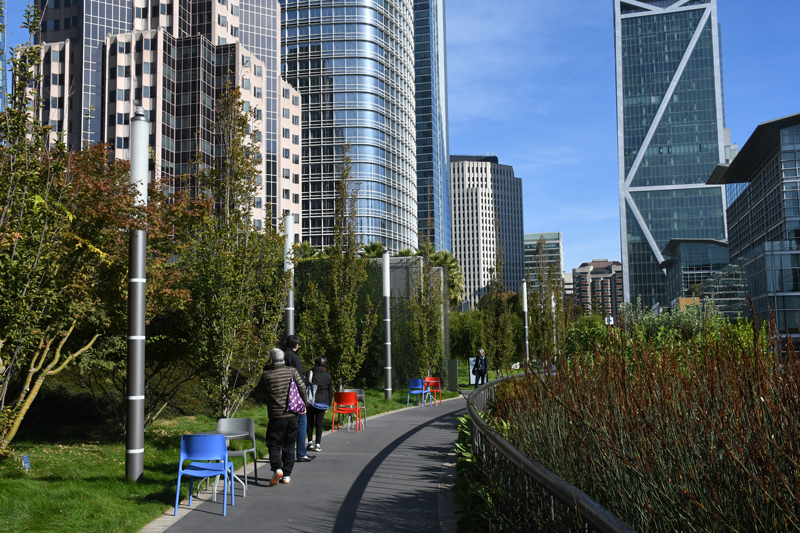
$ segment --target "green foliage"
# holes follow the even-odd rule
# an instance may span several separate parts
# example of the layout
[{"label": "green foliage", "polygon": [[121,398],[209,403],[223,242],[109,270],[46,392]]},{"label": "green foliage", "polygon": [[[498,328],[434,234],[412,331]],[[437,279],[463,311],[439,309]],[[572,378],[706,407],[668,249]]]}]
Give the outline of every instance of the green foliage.
[{"label": "green foliage", "polygon": [[415,375],[426,377],[443,375],[444,370],[443,351],[443,331],[444,294],[443,287],[442,270],[434,270],[430,256],[426,255],[421,258],[420,268],[414,270],[413,279],[413,289],[408,302],[409,322],[409,331],[411,346],[416,359],[417,366]]},{"label": "green foliage", "polygon": [[484,345],[483,345],[488,361],[489,367],[495,369],[509,368],[517,350],[517,333],[514,329],[514,321],[515,309],[512,300],[514,293],[506,293],[503,278],[503,257],[502,252],[499,248],[496,253],[495,267],[490,268],[490,279],[486,293],[480,301],[480,308],[483,316],[481,335]]},{"label": "green foliage", "polygon": [[381,258],[384,252],[386,251],[382,244],[378,241],[373,241],[373,242],[365,246],[361,254],[361,257],[368,258]]},{"label": "green foliage", "polygon": [[448,283],[450,299],[450,310],[456,307],[464,300],[465,292],[464,276],[457,258],[448,251],[444,250],[439,250],[430,255],[433,266],[443,267],[447,269]]},{"label": "green foliage", "polygon": [[203,366],[202,385],[220,416],[232,417],[257,385],[268,359],[269,349],[278,343],[276,332],[288,290],[289,274],[282,269],[283,237],[268,223],[263,232],[255,231],[251,221],[252,198],[257,190],[256,179],[259,175],[259,149],[254,137],[247,137],[247,124],[255,118],[245,112],[239,88],[227,85],[218,101],[215,129],[222,152],[212,168],[201,168],[196,177],[200,190],[206,191],[214,201],[215,212],[207,214],[198,225],[192,243],[184,259],[184,268],[192,273],[188,285],[191,294],[194,340],[190,348]]},{"label": "green foliage", "polygon": [[[345,148],[339,178],[336,183],[336,197],[334,209],[334,221],[333,244],[325,250],[328,269],[321,285],[316,280],[309,282],[306,294],[305,310],[300,317],[300,328],[309,345],[308,351],[318,357],[327,356],[334,384],[341,390],[356,377],[368,353],[373,331],[378,321],[374,303],[368,298],[361,298],[362,288],[367,279],[367,261],[357,256],[361,247],[356,233],[356,214],[358,187],[354,185],[351,175],[350,145]],[[359,314],[359,308],[365,309],[365,313]]]},{"label": "green foliage", "polygon": [[468,361],[468,358],[476,356],[478,349],[482,347],[484,343],[482,335],[483,333],[483,313],[478,309],[474,309],[463,312],[450,313],[450,332],[451,352],[454,358],[464,362]]}]

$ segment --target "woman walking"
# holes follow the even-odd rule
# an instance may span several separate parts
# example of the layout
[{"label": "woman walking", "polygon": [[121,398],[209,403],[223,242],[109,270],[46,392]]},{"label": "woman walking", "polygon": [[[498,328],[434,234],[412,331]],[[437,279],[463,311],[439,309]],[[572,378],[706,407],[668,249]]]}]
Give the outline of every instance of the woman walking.
[{"label": "woman walking", "polygon": [[486,377],[488,373],[488,362],[485,353],[484,349],[478,349],[478,355],[473,366],[472,372],[476,377],[476,387],[481,384],[486,383]]},{"label": "woman walking", "polygon": [[[308,427],[307,428],[308,450],[321,451],[321,438],[323,430],[323,424],[325,412],[329,409],[333,395],[332,378],[326,369],[327,363],[327,358],[323,357],[318,357],[315,362],[315,366],[308,372],[308,382],[312,385],[316,385],[317,389],[315,394],[314,403],[307,408]],[[311,441],[316,428],[316,442]]]}]

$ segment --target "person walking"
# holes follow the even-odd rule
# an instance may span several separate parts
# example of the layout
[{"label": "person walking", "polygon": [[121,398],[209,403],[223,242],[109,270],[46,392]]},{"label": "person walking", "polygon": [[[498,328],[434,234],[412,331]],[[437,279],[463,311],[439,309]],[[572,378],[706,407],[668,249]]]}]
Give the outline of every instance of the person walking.
[{"label": "person walking", "polygon": [[[333,395],[332,378],[326,369],[327,363],[327,358],[323,357],[318,357],[315,362],[315,366],[309,371],[308,378],[309,384],[318,386],[317,387],[313,404],[307,407],[308,413],[308,427],[307,431],[308,443],[308,450],[321,451],[321,438],[323,431],[323,426],[324,416],[329,408]],[[313,442],[313,433],[316,428],[316,443]]]},{"label": "person walking", "polygon": [[269,420],[266,435],[266,444],[269,449],[269,458],[273,476],[270,482],[270,486],[275,486],[278,482],[288,484],[291,480],[291,475],[295,461],[294,454],[297,438],[298,427],[297,414],[288,410],[289,406],[289,395],[292,379],[296,385],[301,401],[306,395],[306,386],[301,373],[294,368],[285,364],[285,356],[282,350],[274,348],[270,351],[271,363],[264,372],[267,392],[267,403]]},{"label": "person walking", "polygon": [[473,366],[472,372],[476,377],[476,386],[486,383],[486,379],[488,372],[488,361],[483,348],[478,349],[478,355]]},{"label": "person walking", "polygon": [[[307,431],[307,414],[302,414],[297,417],[298,423],[298,427],[296,449],[296,462],[309,462],[316,457],[310,456],[307,453],[305,440]],[[300,345],[300,338],[295,335],[291,335],[286,338],[285,362],[287,366],[295,367],[302,377],[304,375],[302,361],[297,352]]]}]

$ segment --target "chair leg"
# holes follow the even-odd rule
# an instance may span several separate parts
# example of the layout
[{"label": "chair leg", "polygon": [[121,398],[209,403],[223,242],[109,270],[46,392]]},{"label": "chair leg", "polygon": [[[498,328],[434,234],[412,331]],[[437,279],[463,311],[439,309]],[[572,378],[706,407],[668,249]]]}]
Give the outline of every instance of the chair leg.
[{"label": "chair leg", "polygon": [[247,486],[247,454],[245,453],[243,454],[244,464],[244,483],[243,496],[246,496]]},{"label": "chair leg", "polygon": [[[227,500],[228,478],[228,472],[226,471],[224,476],[223,485],[223,516],[226,516],[227,507]],[[216,489],[214,492],[214,496],[216,496]]]},{"label": "chair leg", "polygon": [[191,507],[192,503],[192,493],[194,477],[192,476],[190,476],[190,481],[189,500],[189,507]]},{"label": "chair leg", "polygon": [[258,484],[257,462],[258,461],[257,452],[258,451],[253,451],[255,452],[252,452],[254,457],[253,460],[254,469],[255,473],[255,483]]},{"label": "chair leg", "polygon": [[177,482],[177,485],[175,501],[174,516],[177,516],[179,501],[180,491],[181,475],[179,474]]}]

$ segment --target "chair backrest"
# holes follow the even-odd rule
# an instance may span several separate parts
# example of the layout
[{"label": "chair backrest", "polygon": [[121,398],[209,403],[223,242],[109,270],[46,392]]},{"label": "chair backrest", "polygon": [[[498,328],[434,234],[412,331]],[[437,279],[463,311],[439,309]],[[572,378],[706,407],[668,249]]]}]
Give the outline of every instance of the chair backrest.
[{"label": "chair backrest", "polygon": [[343,393],[344,392],[349,392],[356,393],[358,401],[361,402],[365,402],[365,393],[364,389],[344,389]]},{"label": "chair backrest", "polygon": [[255,429],[254,420],[251,418],[222,418],[218,420],[217,427],[217,431],[224,433],[227,432],[247,432],[248,436],[239,439],[243,440],[253,440],[255,443]]},{"label": "chair backrest", "polygon": [[222,434],[216,435],[195,435],[190,434],[181,436],[180,466],[186,460],[222,460],[227,461],[228,455],[225,438]]},{"label": "chair backrest", "polygon": [[422,379],[409,379],[409,390],[419,389],[423,389],[423,383],[424,383]]},{"label": "chair backrest", "polygon": [[334,403],[339,405],[352,406],[358,406],[358,395],[354,392],[334,392]]},{"label": "chair backrest", "polygon": [[437,391],[440,387],[439,383],[440,383],[438,377],[427,377],[423,378],[423,380],[426,385],[428,389],[437,389]]}]

